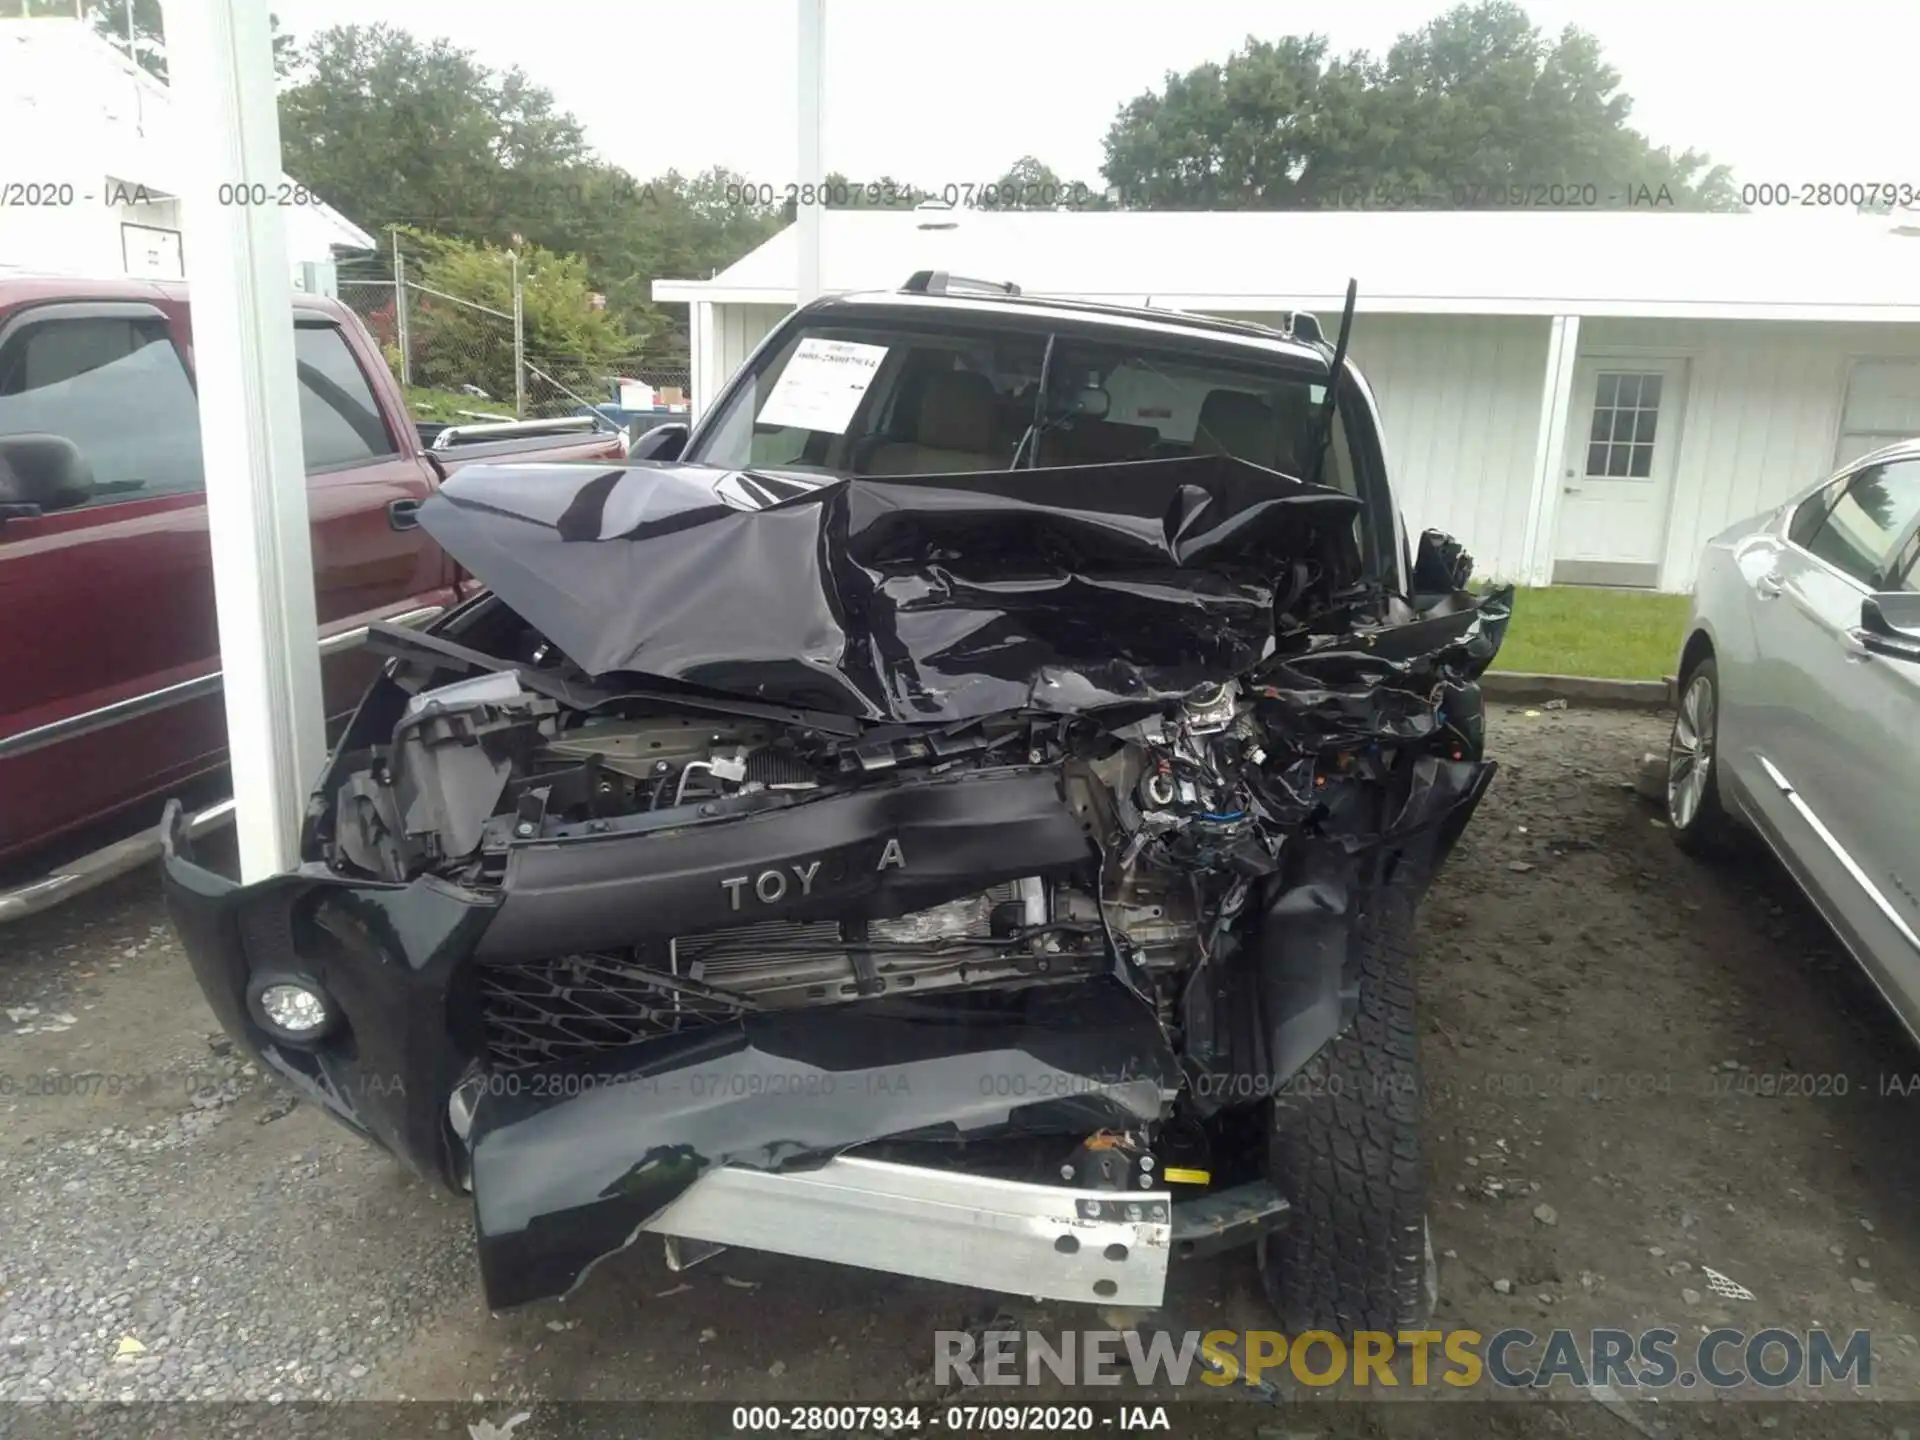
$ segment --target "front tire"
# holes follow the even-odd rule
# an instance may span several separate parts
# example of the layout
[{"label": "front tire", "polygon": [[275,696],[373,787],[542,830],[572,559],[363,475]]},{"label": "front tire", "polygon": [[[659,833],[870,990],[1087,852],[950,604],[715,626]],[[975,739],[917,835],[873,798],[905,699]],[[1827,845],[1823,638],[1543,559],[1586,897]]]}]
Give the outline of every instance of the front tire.
[{"label": "front tire", "polygon": [[1414,912],[1412,896],[1389,892],[1375,913],[1359,922],[1355,937],[1359,963],[1359,1008],[1355,1022],[1315,1057],[1273,1105],[1268,1177],[1294,1207],[1283,1228],[1260,1244],[1258,1255],[1266,1294],[1288,1334],[1320,1329],[1347,1336],[1364,1329],[1392,1333],[1424,1327],[1436,1301],[1432,1252],[1427,1230],[1419,1126],[1418,1066],[1412,977]]},{"label": "front tire", "polygon": [[1735,837],[1736,827],[1721,805],[1716,765],[1718,760],[1717,733],[1721,694],[1715,660],[1707,655],[1689,670],[1681,686],[1668,752],[1667,819],[1674,840],[1683,850],[1700,855],[1725,854]]}]

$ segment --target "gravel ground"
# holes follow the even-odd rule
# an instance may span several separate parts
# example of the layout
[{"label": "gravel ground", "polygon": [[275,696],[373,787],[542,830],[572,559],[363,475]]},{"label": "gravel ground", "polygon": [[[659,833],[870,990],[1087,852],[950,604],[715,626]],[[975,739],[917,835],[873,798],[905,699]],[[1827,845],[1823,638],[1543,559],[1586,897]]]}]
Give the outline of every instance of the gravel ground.
[{"label": "gravel ground", "polygon": [[[1873,1331],[1874,1398],[1920,1400],[1920,1216],[1908,1086],[1920,1087],[1920,1057],[1782,874],[1762,855],[1708,868],[1675,853],[1650,807],[1622,786],[1666,727],[1650,713],[1502,708],[1493,715],[1493,752],[1505,768],[1424,912],[1422,1063],[1441,1324],[1479,1329],[1671,1325],[1685,1336],[1717,1324]],[[962,1290],[756,1254],[726,1254],[677,1276],[649,1243],[600,1268],[575,1299],[490,1317],[480,1305],[465,1208],[285,1095],[228,1052],[192,983],[146,871],[63,910],[0,930],[0,1310],[0,1400],[425,1398],[512,1407],[559,1399],[898,1400],[930,1394],[931,1332],[983,1321],[1007,1302]],[[1723,1433],[1888,1434],[1892,1409],[1672,1403],[1613,1412],[1583,1398],[1555,1415],[1556,1433],[1624,1436],[1682,1422]],[[1169,1307],[1182,1325],[1260,1327],[1268,1323],[1244,1255],[1179,1272]],[[1508,1403],[1368,1407],[1360,1434],[1496,1434],[1542,1407]],[[1346,1433],[1359,1417],[1315,1405],[1310,1426],[1261,1434]],[[1022,1329],[1076,1324],[1064,1308],[1011,1304]],[[1714,1267],[1755,1294],[1754,1301],[1719,1300],[1702,1273]]]}]

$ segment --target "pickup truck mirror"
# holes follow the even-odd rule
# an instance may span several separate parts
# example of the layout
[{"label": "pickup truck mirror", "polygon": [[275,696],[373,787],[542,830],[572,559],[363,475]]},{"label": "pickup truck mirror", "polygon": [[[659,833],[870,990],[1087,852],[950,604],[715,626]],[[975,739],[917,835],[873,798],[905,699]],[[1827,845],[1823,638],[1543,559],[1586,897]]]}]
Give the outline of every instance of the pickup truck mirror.
[{"label": "pickup truck mirror", "polygon": [[1423,595],[1451,594],[1466,588],[1474,567],[1473,558],[1457,539],[1441,531],[1429,529],[1422,533],[1413,563],[1412,588],[1416,596]]},{"label": "pickup truck mirror", "polygon": [[686,423],[674,422],[658,426],[640,436],[633,444],[628,455],[628,459],[670,461],[678,458],[684,449],[690,434],[690,428]]},{"label": "pickup truck mirror", "polygon": [[1867,652],[1920,664],[1920,592],[1884,592],[1863,598],[1860,627],[1854,632],[1854,638]]},{"label": "pickup truck mirror", "polygon": [[95,484],[92,468],[78,447],[64,436],[49,434],[0,435],[0,507],[33,507],[42,512],[66,509],[85,503],[94,494]]}]

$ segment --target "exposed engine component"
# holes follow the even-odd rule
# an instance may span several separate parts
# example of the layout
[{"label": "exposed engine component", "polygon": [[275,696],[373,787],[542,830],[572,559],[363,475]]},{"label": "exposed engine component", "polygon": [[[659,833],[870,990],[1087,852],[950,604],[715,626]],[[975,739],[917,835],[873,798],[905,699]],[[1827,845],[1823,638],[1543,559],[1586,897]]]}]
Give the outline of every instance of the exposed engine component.
[{"label": "exposed engine component", "polygon": [[[1352,620],[1337,616],[1244,674],[1104,714],[1019,710],[923,724],[860,725],[758,702],[600,688],[515,664],[450,682],[425,639],[397,651],[390,741],[341,754],[320,837],[332,864],[396,882],[427,873],[468,888],[508,890],[513,902],[480,943],[482,1018],[496,1065],[546,1064],[749,1013],[944,990],[1045,986],[1120,967],[1200,1064],[1226,1063],[1235,1006],[1226,979],[1196,988],[1201,971],[1230,964],[1253,889],[1304,839],[1388,833],[1418,752],[1456,760],[1477,744],[1466,690],[1432,668],[1450,644],[1478,641],[1480,619],[1465,607],[1418,621],[1394,614],[1387,627],[1431,629],[1421,673],[1350,640]],[[572,843],[625,836],[668,845],[601,871]],[[492,636],[487,654],[525,653],[525,631]],[[621,890],[616,906],[583,899]]]},{"label": "exposed engine component", "polygon": [[1007,882],[973,896],[890,919],[763,922],[674,939],[669,945],[670,973],[749,997],[763,1006],[819,1004],[905,990],[927,991],[950,986],[1070,977],[1104,964],[1104,943],[1098,917],[1054,925],[1038,880]]}]

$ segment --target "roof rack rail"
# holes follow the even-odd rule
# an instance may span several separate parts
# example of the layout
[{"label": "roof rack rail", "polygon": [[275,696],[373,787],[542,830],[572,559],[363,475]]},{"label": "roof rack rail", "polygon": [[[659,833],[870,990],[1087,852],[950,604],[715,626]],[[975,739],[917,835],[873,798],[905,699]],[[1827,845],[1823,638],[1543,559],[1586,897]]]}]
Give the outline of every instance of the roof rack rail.
[{"label": "roof rack rail", "polygon": [[902,287],[902,293],[943,295],[964,291],[981,291],[1016,296],[1022,293],[1020,287],[1012,282],[998,282],[951,275],[944,271],[924,270],[914,272]]},{"label": "roof rack rail", "polygon": [[1325,337],[1317,317],[1310,312],[1300,311],[1291,311],[1284,314],[1282,330],[1290,337],[1310,342],[1324,343]]}]

